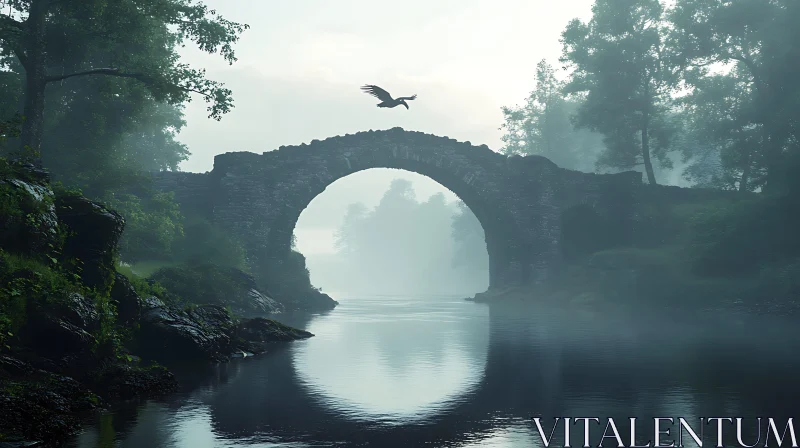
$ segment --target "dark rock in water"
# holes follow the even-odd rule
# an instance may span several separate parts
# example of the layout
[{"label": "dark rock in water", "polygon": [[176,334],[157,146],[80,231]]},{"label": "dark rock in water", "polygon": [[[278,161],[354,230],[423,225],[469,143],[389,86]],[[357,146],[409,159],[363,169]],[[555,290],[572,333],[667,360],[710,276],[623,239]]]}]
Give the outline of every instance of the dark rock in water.
[{"label": "dark rock in water", "polygon": [[[5,369],[0,377],[0,433],[20,437],[15,441],[48,440],[62,440],[80,429],[80,417],[100,408],[103,404],[101,399],[87,390],[72,378],[38,370],[30,366],[16,367],[29,373],[25,377],[9,376]],[[6,366],[11,363],[6,360],[1,363]]]},{"label": "dark rock in water", "polygon": [[333,310],[338,304],[338,302],[326,294],[314,289],[310,289],[302,292],[295,292],[288,295],[286,306],[294,311],[313,312],[319,312]]},{"label": "dark rock in water", "polygon": [[154,297],[149,297],[143,301],[144,310],[140,322],[140,328],[137,335],[137,353],[163,362],[188,361],[225,362],[233,355],[243,351],[255,354],[264,352],[269,344],[313,337],[311,333],[293,328],[267,318],[234,319],[226,309],[217,305],[194,306],[183,310],[169,305]]},{"label": "dark rock in water", "polygon": [[305,258],[301,253],[292,250],[284,257],[277,257],[255,266],[254,270],[265,291],[285,306],[288,311],[313,312],[311,313],[329,311],[335,308],[339,303],[312,286]]},{"label": "dark rock in water", "polygon": [[155,281],[186,302],[197,304],[214,304],[229,307],[234,314],[244,316],[255,316],[269,314],[277,314],[284,311],[284,307],[267,294],[259,290],[255,280],[252,276],[236,268],[216,265],[211,263],[193,263],[182,266],[163,268],[154,273],[149,279]]},{"label": "dark rock in water", "polygon": [[107,399],[116,400],[127,400],[135,398],[163,396],[177,389],[178,383],[173,374],[165,368],[159,367],[142,368],[131,364],[114,363],[107,366],[100,372],[99,379],[92,383],[92,388]]},{"label": "dark rock in water", "polygon": [[160,360],[176,361],[180,360],[193,361],[199,360],[217,362],[226,360],[231,351],[231,338],[235,325],[231,316],[224,308],[216,305],[197,306],[195,309],[183,310],[168,306],[156,298],[151,297],[145,300],[137,338],[137,344],[140,354]]},{"label": "dark rock in water", "polygon": [[173,375],[162,367],[142,368],[131,365],[111,362],[92,372],[91,381],[81,383],[70,377],[44,370],[25,361],[8,355],[0,355],[0,434],[6,446],[35,446],[37,440],[52,441],[61,441],[80,430],[82,418],[94,412],[108,408],[107,403],[96,392],[112,400],[155,397],[174,391],[178,385]]},{"label": "dark rock in water", "polygon": [[254,353],[261,353],[265,351],[270,344],[277,342],[283,342],[309,338],[314,336],[312,333],[294,328],[273,320],[264,318],[255,318],[251,319],[242,319],[236,329],[236,336],[238,340],[239,349]]},{"label": "dark rock in water", "polygon": [[118,322],[124,325],[132,325],[139,321],[142,310],[142,301],[126,276],[115,272],[115,279],[110,294],[112,300],[116,306]]},{"label": "dark rock in water", "polygon": [[66,259],[73,258],[82,261],[81,279],[85,285],[103,290],[109,287],[114,278],[113,255],[123,231],[125,222],[119,214],[83,197],[70,195],[56,196],[56,209],[59,220],[68,228],[70,234],[65,243],[63,254]]}]

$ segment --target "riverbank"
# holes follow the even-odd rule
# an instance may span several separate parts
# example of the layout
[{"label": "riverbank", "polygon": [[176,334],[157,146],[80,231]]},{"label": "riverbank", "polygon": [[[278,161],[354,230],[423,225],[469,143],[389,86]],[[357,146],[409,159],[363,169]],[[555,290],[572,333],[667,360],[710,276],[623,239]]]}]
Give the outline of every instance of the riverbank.
[{"label": "riverbank", "polygon": [[[53,445],[80,429],[81,418],[127,400],[151,398],[170,393],[179,386],[173,374],[158,364],[173,361],[207,364],[225,362],[232,357],[261,354],[278,344],[314,336],[266,317],[240,317],[247,312],[275,317],[284,307],[257,289],[254,280],[241,271],[204,265],[218,274],[210,280],[219,288],[210,290],[201,282],[191,283],[191,275],[198,275],[198,267],[162,273],[163,281],[174,280],[168,289],[156,281],[117,273],[119,241],[126,224],[120,214],[82,196],[79,192],[51,186],[48,174],[33,166],[0,160],[0,444],[15,446]],[[257,309],[236,308],[251,302]],[[180,289],[180,279],[189,281]]]},{"label": "riverbank", "polygon": [[[573,251],[565,255],[564,263],[546,283],[533,286],[491,290],[477,295],[470,300],[487,303],[531,301],[551,301],[589,309],[626,308],[632,307],[657,310],[678,308],[696,311],[726,310],[756,314],[797,314],[800,310],[800,239],[795,229],[800,227],[800,215],[791,197],[748,194],[712,199],[699,194],[692,199],[673,203],[648,202],[641,205],[636,227],[628,230],[633,236],[626,245],[606,246],[599,250],[579,242],[564,241]],[[586,229],[597,224],[586,221]]]}]

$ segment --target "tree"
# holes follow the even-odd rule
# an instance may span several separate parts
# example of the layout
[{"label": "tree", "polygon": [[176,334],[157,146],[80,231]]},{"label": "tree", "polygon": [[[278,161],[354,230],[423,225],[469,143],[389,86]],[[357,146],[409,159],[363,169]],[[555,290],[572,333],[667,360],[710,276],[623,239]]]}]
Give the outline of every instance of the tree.
[{"label": "tree", "polygon": [[578,108],[579,98],[566,98],[562,92],[564,84],[556,78],[554,68],[543,59],[537,64],[536,79],[536,87],[531,93],[522,107],[502,107],[505,123],[501,128],[506,131],[502,139],[505,143],[503,150],[505,154],[534,154],[546,157],[561,167],[576,169],[590,169],[602,145],[597,136],[583,130],[575,129],[571,121]]},{"label": "tree", "polygon": [[188,158],[189,152],[186,146],[176,140],[176,134],[185,124],[181,107],[157,102],[141,84],[127,79],[111,77],[88,77],[65,85],[55,84],[49,88],[46,96],[49,106],[45,115],[46,125],[43,140],[44,146],[58,150],[43,153],[42,159],[56,180],[82,188],[89,196],[101,196],[108,190],[125,190],[145,182],[148,177],[139,173],[163,170],[177,170],[180,162]]},{"label": "tree", "polygon": [[334,243],[335,249],[343,255],[347,256],[353,253],[359,243],[358,238],[361,233],[360,225],[364,220],[368,212],[367,207],[361,202],[349,204],[345,214],[343,222],[340,228],[336,231]]},{"label": "tree", "polygon": [[[791,182],[790,166],[796,167],[798,148],[798,127],[800,90],[795,77],[800,67],[800,50],[796,47],[800,34],[796,23],[800,20],[800,6],[795,0],[678,0],[670,15],[672,40],[689,81],[698,80],[702,83],[719,66],[735,68],[730,73],[729,83],[735,82],[746,85],[746,92],[740,92],[747,103],[746,115],[738,116],[742,129],[731,128],[730,132],[748,135],[747,155],[739,154],[735,158],[741,169],[741,188],[746,190],[775,183]],[[750,179],[750,172],[762,173],[761,178]]]},{"label": "tree", "polygon": [[[190,100],[192,92],[201,95],[209,104],[210,117],[218,119],[232,108],[231,92],[220,83],[207,79],[203,70],[198,70],[180,62],[174,46],[191,40],[203,51],[221,54],[230,64],[236,60],[232,45],[248,26],[226,20],[202,4],[189,0],[7,0],[3,3],[11,12],[0,12],[0,41],[4,50],[16,56],[25,73],[23,113],[25,117],[21,133],[21,146],[39,157],[43,138],[46,88],[49,84],[94,75],[134,79],[143,84],[156,100],[178,105]],[[77,62],[71,67],[60,66],[62,73],[53,73],[53,69],[67,55]],[[103,52],[105,65],[100,65],[98,59],[83,57],[99,49]],[[132,44],[147,47],[153,51],[130,51]],[[159,57],[143,58],[142,54],[152,56],[160,49]]]},{"label": "tree", "polygon": [[[708,179],[708,185],[720,188],[734,188],[740,191],[751,191],[763,185],[766,179],[759,156],[762,143],[763,127],[759,122],[759,117],[753,101],[753,84],[751,78],[736,68],[728,73],[693,77],[694,72],[687,72],[687,78],[692,88],[691,92],[681,100],[689,114],[690,134],[699,145],[691,148],[686,155],[690,157],[699,155],[701,163],[706,159],[701,151],[713,151],[719,155],[720,170]],[[696,169],[689,174],[699,174]]]},{"label": "tree", "polygon": [[576,125],[602,133],[606,147],[597,165],[627,169],[643,164],[649,183],[657,184],[652,162],[654,156],[664,167],[672,164],[666,154],[674,129],[667,117],[670,106],[670,95],[675,85],[677,71],[664,40],[665,28],[662,19],[664,8],[657,0],[597,0],[593,6],[593,18],[586,24],[575,18],[562,34],[563,55],[561,60],[574,68],[565,90],[567,94],[582,93],[585,97],[576,117]]}]

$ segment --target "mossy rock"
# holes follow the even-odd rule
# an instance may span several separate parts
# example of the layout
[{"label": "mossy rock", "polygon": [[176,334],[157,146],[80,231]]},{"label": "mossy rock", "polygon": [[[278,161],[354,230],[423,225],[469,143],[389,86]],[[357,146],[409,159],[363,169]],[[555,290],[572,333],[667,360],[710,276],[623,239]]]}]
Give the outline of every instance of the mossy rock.
[{"label": "mossy rock", "polygon": [[54,203],[54,194],[49,185],[46,173],[40,173],[30,168],[17,167],[13,170],[0,170],[0,248],[12,253],[22,254],[44,258],[52,255],[60,249],[62,239]]},{"label": "mossy rock", "polygon": [[86,286],[107,292],[113,284],[115,273],[115,258],[119,241],[124,229],[125,221],[118,213],[84,197],[72,194],[60,194],[56,196],[55,203],[58,217],[62,225],[69,233],[64,244],[63,257],[65,261],[78,260],[81,279]]}]

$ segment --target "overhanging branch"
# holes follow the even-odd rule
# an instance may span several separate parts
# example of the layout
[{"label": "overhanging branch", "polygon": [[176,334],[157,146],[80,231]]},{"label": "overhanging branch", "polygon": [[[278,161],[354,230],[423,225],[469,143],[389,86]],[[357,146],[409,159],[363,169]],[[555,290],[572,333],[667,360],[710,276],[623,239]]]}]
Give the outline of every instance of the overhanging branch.
[{"label": "overhanging branch", "polygon": [[[146,84],[152,84],[155,82],[151,76],[143,73],[132,73],[124,72],[116,68],[98,68],[62,75],[49,76],[45,79],[47,83],[57,82],[71,78],[77,77],[98,75],[107,76],[111,76],[135,79]],[[206,98],[213,99],[215,94],[203,91],[195,88],[179,86],[174,86],[186,92],[195,93],[201,95]]]},{"label": "overhanging branch", "polygon": [[52,76],[48,76],[45,81],[49,83],[61,81],[70,78],[83,76],[98,75],[112,76],[136,79],[146,83],[152,81],[152,78],[142,73],[127,73],[115,68],[99,68],[62,75]]}]

